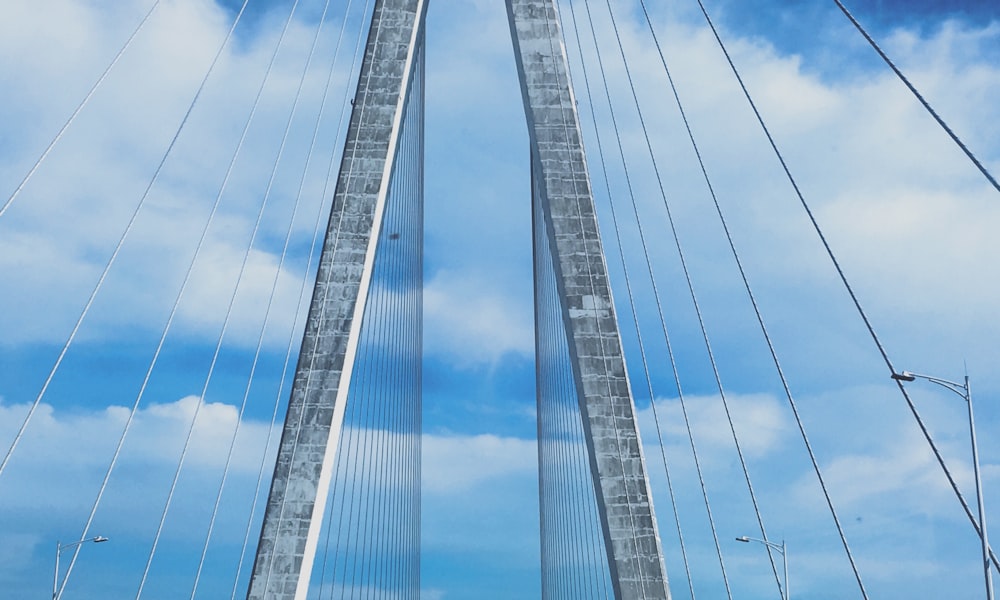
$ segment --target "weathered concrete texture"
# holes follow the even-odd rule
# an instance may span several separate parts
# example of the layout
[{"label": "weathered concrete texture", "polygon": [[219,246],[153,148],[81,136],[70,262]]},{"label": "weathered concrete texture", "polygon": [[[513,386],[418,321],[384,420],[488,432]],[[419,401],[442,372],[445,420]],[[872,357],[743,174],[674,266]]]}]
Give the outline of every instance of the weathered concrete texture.
[{"label": "weathered concrete texture", "polygon": [[425,12],[425,0],[378,0],[375,6],[329,222],[278,455],[248,595],[250,600],[304,599],[322,519],[322,511],[344,415],[344,401],[374,254],[373,250],[388,182],[385,165],[395,151],[397,127],[405,98],[407,80]]},{"label": "weathered concrete texture", "polygon": [[579,397],[615,595],[618,600],[645,599],[666,599],[670,597],[662,554],[620,340],[587,169],[575,101],[568,75],[568,67],[554,0],[506,0],[528,122],[537,199],[542,202],[551,244]]}]

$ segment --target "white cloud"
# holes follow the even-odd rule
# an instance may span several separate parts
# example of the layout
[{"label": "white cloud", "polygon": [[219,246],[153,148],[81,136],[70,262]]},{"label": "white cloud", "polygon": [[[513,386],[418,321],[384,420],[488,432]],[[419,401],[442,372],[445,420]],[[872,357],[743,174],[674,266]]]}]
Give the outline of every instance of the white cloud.
[{"label": "white cloud", "polygon": [[[226,14],[212,1],[163,2],[120,63],[4,217],[2,241],[5,271],[20,282],[16,294],[3,297],[5,344],[63,341],[136,205],[228,27]],[[218,190],[244,118],[276,38],[267,36],[230,44],[139,217],[83,334],[90,339],[114,338],[122,329],[158,331],[179,285]],[[27,93],[54,88],[67,91],[49,96],[70,101],[33,102],[18,94],[3,101],[6,109],[31,112],[26,119],[4,119],[0,136],[12,142],[9,160],[0,161],[0,173],[9,193],[68,115],[124,39],[138,21],[144,1],[110,11],[74,2],[64,13],[79,13],[66,36],[83,39],[71,50],[55,44],[35,52],[34,29],[62,38],[59,28],[30,25],[37,16],[63,13],[55,0],[44,9],[24,2],[27,25],[6,20],[5,41],[25,52],[26,62],[9,61],[0,68],[0,77]],[[277,141],[291,105],[284,93],[297,86],[312,27],[295,22],[227,190],[177,324],[184,333],[203,335],[206,323],[220,324],[277,149]],[[234,338],[244,346],[255,342],[291,205],[302,169],[302,148],[290,144],[250,261],[234,321]],[[321,181],[334,143],[320,147],[306,182],[304,201],[292,229],[301,236],[310,235],[321,198]],[[279,278],[277,321],[270,329],[288,331],[304,266],[300,245]],[[295,132],[316,118],[317,102],[309,97],[301,105]],[[325,139],[333,139],[339,95],[335,89],[324,125]],[[315,60],[306,90],[316,96],[324,60]],[[61,70],[71,55],[79,83],[68,85]],[[39,306],[46,306],[47,319],[15,318]],[[285,334],[270,334],[269,343],[285,340]],[[27,132],[22,125],[29,120],[36,124]]]},{"label": "white cloud", "polygon": [[[892,354],[907,369],[959,369],[958,358],[967,355],[975,383],[987,397],[1000,387],[996,376],[999,288],[992,259],[1000,252],[997,198],[889,72],[859,64],[852,80],[831,76],[823,53],[790,56],[764,40],[723,33],[801,185]],[[917,519],[950,544],[954,502],[920,438],[894,430],[874,434],[888,413],[868,413],[860,401],[844,409],[841,382],[885,382],[838,286],[705,27],[682,21],[661,28],[681,93],[793,385],[809,389],[802,407],[837,501],[865,519],[852,524],[854,534],[906,531],[899,519]],[[428,129],[430,140],[428,216],[427,352],[462,369],[532,352],[525,134],[501,3],[479,0],[458,4],[451,15],[432,2]],[[227,26],[226,13],[208,0],[165,2],[153,23],[10,211],[0,221],[0,270],[7,285],[0,297],[0,344],[14,353],[34,343],[62,342]],[[90,343],[159,328],[181,277],[276,35],[277,11],[226,53],[83,335]],[[0,188],[12,189],[141,16],[149,2],[87,3],[67,0],[13,0],[5,3],[0,28],[0,78],[6,93],[0,103]],[[736,326],[740,288],[719,248],[696,166],[682,142],[684,133],[669,106],[669,96],[650,44],[633,26],[624,38],[643,98],[678,218],[724,371],[744,356],[746,326]],[[998,140],[1000,73],[993,55],[1000,26],[950,23],[920,31],[897,29],[885,44],[918,86],[995,173],[1000,171]],[[262,106],[260,119],[181,310],[179,329],[186,339],[212,338],[220,322],[272,159],[310,31],[296,22]],[[19,492],[1,502],[33,511],[34,529],[76,526],[79,503],[90,495],[124,419],[121,407],[54,412],[44,404],[9,473]],[[456,434],[425,436],[426,490],[462,508],[462,526],[529,506],[536,448],[530,439]],[[783,399],[767,394],[732,393],[730,398],[753,475],[779,481],[764,494],[780,527],[809,542],[819,504]],[[171,466],[196,399],[152,405],[140,413],[128,445],[129,487],[117,500],[124,511],[132,498],[159,494],[146,486]],[[302,240],[294,263],[277,273],[277,245],[288,217],[265,214],[265,245],[254,249],[232,333],[241,345],[253,343],[267,289],[278,274],[282,330],[297,299]],[[724,494],[723,507],[737,506],[730,433],[718,398],[693,384],[688,399],[699,449],[707,456],[708,485]],[[223,443],[235,424],[234,407],[209,403],[203,409],[189,463],[196,479],[218,467]],[[522,530],[493,522],[460,540],[456,519],[438,504],[430,518],[445,528],[426,532],[432,546],[472,550],[495,537],[533,560]],[[894,574],[952,561],[925,551],[924,558],[877,560],[871,551],[863,563],[895,582]],[[255,474],[252,449],[266,434],[266,424],[246,422],[236,466],[243,475]],[[659,400],[670,446],[686,452],[686,437],[676,400]],[[836,552],[795,549],[819,581]],[[9,533],[1,546],[47,544],[54,531]],[[649,176],[636,169],[641,212],[660,202]],[[25,407],[0,405],[0,440],[10,435]],[[671,251],[661,214],[648,231],[655,254]],[[621,114],[627,150],[643,150],[634,117]],[[956,440],[946,446],[965,490],[971,477]],[[280,205],[295,192],[297,176],[280,173],[274,203]],[[983,437],[986,483],[996,479],[996,448]],[[756,363],[737,363],[746,389],[758,389]],[[310,180],[308,214],[316,215],[322,183]],[[648,408],[641,412],[649,462],[654,462]],[[628,90],[620,68],[610,68],[613,89]],[[679,353],[696,357],[691,341],[679,336]],[[995,412],[984,403],[984,428],[995,423]],[[294,232],[311,232],[311,218],[301,217]],[[886,394],[856,394],[863,399],[882,400]],[[695,367],[683,375],[703,383]],[[744,526],[735,508],[730,526]]]},{"label": "white cloud", "polygon": [[521,299],[513,299],[502,282],[479,273],[446,271],[438,274],[424,286],[425,350],[430,353],[447,356],[450,360],[460,365],[474,365],[478,363],[494,363],[509,352],[531,355],[534,351],[534,332],[530,304]]},{"label": "white cloud", "polygon": [[488,482],[512,475],[525,475],[534,473],[537,468],[537,451],[535,441],[489,435],[468,436],[458,435],[439,435],[427,434],[423,440],[423,451],[424,472],[422,480],[424,489],[429,493],[448,495],[460,494]]},{"label": "white cloud", "polygon": [[[733,394],[727,393],[726,397],[733,419],[741,448],[747,458],[762,458],[782,448],[791,430],[779,400],[769,394]],[[721,399],[718,395],[684,395],[688,416],[701,459],[711,462],[728,461],[730,452],[735,450],[733,438]],[[677,452],[689,453],[688,436],[680,401],[676,399],[657,399],[657,414],[665,443]],[[656,428],[652,407],[640,409],[638,415],[645,446],[658,447]]]}]

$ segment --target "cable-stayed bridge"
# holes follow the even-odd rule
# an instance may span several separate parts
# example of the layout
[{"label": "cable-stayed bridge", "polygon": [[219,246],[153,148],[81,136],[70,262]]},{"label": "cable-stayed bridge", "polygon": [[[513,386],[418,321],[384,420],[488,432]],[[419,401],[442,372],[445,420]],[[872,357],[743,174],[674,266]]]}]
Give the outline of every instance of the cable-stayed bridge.
[{"label": "cable-stayed bridge", "polygon": [[[2,431],[10,442],[0,474],[6,584],[15,598],[46,594],[58,553],[54,595],[65,597],[256,597],[280,595],[288,568],[267,561],[300,555],[282,540],[303,538],[318,547],[308,597],[592,597],[657,597],[657,547],[640,541],[643,481],[649,477],[672,596],[775,597],[787,592],[780,555],[735,543],[735,535],[788,543],[794,593],[816,597],[984,596],[978,516],[963,408],[955,397],[887,378],[907,368],[960,381],[963,357],[974,381],[987,508],[991,485],[994,328],[995,116],[977,100],[996,88],[996,32],[987,12],[868,10],[854,24],[836,3],[794,19],[777,4],[767,16],[725,6],[663,7],[591,2],[529,3],[517,19],[485,6],[424,4],[147,2],[121,7],[14,5],[5,21],[11,62],[4,174],[10,191],[0,209],[5,271]],[[295,510],[267,489],[278,451],[276,478],[295,459],[319,499],[333,480],[324,519],[261,530],[266,505],[280,520]],[[619,327],[647,461],[622,483],[622,514],[607,509],[628,459],[631,403],[607,400],[627,386],[607,353]],[[325,450],[286,442],[302,423],[329,422],[344,421]],[[600,409],[605,407],[620,468],[601,478]],[[606,265],[617,302],[617,319],[592,291],[573,296],[576,285],[599,285]],[[325,357],[354,371],[349,391],[314,366]],[[349,361],[321,352],[344,317]],[[606,254],[581,218],[592,188]],[[589,177],[572,143],[578,126],[586,143]],[[583,338],[597,333],[601,361],[592,361]],[[373,198],[370,237],[362,221],[366,194]],[[345,302],[353,276],[367,301]],[[112,543],[54,548],[101,535]],[[558,74],[564,52],[575,91]],[[310,389],[333,403],[310,409]],[[627,522],[623,554],[613,531]]]}]

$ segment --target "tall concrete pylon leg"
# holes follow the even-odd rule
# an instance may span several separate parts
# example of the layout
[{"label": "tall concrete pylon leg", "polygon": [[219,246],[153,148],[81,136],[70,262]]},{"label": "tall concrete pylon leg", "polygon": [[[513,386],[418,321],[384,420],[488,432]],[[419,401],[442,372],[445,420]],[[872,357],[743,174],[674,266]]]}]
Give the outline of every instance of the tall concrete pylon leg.
[{"label": "tall concrete pylon leg", "polygon": [[376,0],[331,213],[266,509],[247,600],[305,600],[343,424],[350,383],[383,215],[414,65],[422,46],[426,0]]},{"label": "tall concrete pylon leg", "polygon": [[[305,600],[341,432],[379,234],[412,73],[422,44],[426,0],[376,0],[334,200],[249,589],[248,600]],[[555,0],[508,0],[507,4],[530,136],[534,195],[543,215],[540,226],[546,228],[555,272],[612,585],[617,600],[669,598],[664,566],[601,243]]]},{"label": "tall concrete pylon leg", "polygon": [[540,202],[544,222],[535,224],[547,230],[573,371],[614,594],[617,600],[670,599],[670,594],[628,378],[624,360],[585,158],[578,114],[555,0],[506,0],[529,133],[535,202]]}]

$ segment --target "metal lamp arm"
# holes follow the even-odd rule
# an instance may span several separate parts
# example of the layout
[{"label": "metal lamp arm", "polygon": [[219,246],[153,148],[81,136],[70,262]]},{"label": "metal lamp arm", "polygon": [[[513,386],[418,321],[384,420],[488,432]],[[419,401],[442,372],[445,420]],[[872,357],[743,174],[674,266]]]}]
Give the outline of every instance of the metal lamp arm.
[{"label": "metal lamp arm", "polygon": [[967,401],[969,400],[969,389],[967,384],[962,384],[952,381],[932,376],[909,372],[905,372],[906,375],[922,379],[938,385],[947,389],[960,396]]}]

